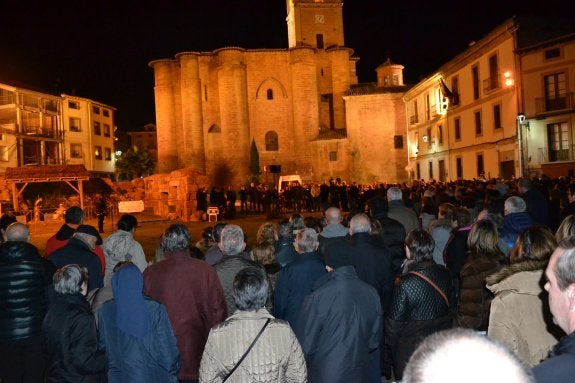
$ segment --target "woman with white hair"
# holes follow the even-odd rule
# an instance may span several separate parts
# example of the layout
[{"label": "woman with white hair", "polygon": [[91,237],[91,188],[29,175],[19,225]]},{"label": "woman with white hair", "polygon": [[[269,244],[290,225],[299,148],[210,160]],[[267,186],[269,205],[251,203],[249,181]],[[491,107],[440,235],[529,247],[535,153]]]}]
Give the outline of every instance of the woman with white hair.
[{"label": "woman with white hair", "polygon": [[107,369],[107,360],[105,352],[98,349],[98,339],[95,321],[88,303],[85,298],[88,284],[88,277],[86,269],[75,264],[71,264],[58,269],[54,275],[53,280],[56,297],[43,321],[44,347],[45,358],[47,362],[46,382],[55,383],[100,382],[104,382]]}]

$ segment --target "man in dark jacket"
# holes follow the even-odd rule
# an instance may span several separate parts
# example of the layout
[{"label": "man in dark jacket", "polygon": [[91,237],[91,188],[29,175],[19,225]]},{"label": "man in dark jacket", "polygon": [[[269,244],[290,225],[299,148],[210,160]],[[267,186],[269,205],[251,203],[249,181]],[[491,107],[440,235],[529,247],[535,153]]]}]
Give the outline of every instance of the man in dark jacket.
[{"label": "man in dark jacket", "polygon": [[[64,218],[65,222],[55,234],[47,240],[44,254],[45,258],[55,251],[65,246],[76,231],[79,225],[83,224],[84,216],[83,210],[77,206],[72,206],[66,210]],[[98,232],[98,239],[97,244],[93,250],[93,251],[98,257],[101,263],[103,273],[105,270],[105,256],[101,246],[102,242],[102,239]]]},{"label": "man in dark jacket", "polygon": [[[359,279],[352,263],[352,257],[327,253],[326,262],[328,273],[316,281],[301,310],[294,331],[299,340],[306,359],[309,382],[351,383],[370,382],[370,352],[377,350],[382,334],[382,311],[379,297],[375,289]],[[379,375],[376,381],[381,381]]]},{"label": "man in dark jacket", "polygon": [[69,264],[77,264],[87,268],[89,277],[88,284],[88,291],[98,288],[103,287],[103,275],[100,261],[93,251],[98,242],[99,235],[97,230],[93,226],[87,225],[79,225],[72,237],[65,246],[53,252],[48,258],[58,269]]},{"label": "man in dark jacket", "polygon": [[298,317],[305,297],[310,293],[313,283],[325,274],[325,266],[323,261],[320,256],[316,251],[318,246],[317,234],[314,229],[306,228],[297,233],[295,245],[298,253],[298,258],[281,269],[276,283],[274,295],[274,316],[279,319],[283,319],[289,322],[293,328]]},{"label": "man in dark jacket", "polygon": [[338,242],[343,240],[347,240],[349,233],[348,228],[342,224],[343,218],[340,208],[334,207],[330,207],[325,212],[326,225],[323,229],[318,238],[319,246],[319,253],[325,258],[325,250],[327,246],[334,242]]},{"label": "man in dark jacket", "polygon": [[560,243],[558,248],[553,252],[545,272],[546,282],[545,289],[548,293],[549,307],[555,321],[567,335],[551,350],[550,357],[532,369],[533,374],[537,383],[565,383],[573,381],[575,374],[575,312],[573,308],[575,304],[575,255],[575,240],[572,236]]},{"label": "man in dark jacket", "polygon": [[[233,314],[237,310],[233,296],[233,281],[237,273],[243,269],[250,266],[261,267],[260,265],[253,262],[249,254],[244,251],[246,245],[244,239],[244,233],[240,226],[229,224],[222,229],[219,246],[223,256],[223,258],[213,266],[224,291],[226,302],[228,316]],[[267,308],[271,309],[271,300],[268,300]]]},{"label": "man in dark jacket", "polygon": [[41,328],[47,308],[46,292],[50,285],[53,272],[53,266],[39,255],[37,249],[27,242],[29,232],[26,226],[20,223],[14,223],[7,227],[5,234],[7,241],[0,246],[0,382],[42,382],[44,366],[42,355]]},{"label": "man in dark jacket", "polygon": [[107,360],[105,352],[98,349],[98,339],[95,321],[85,296],[87,289],[87,277],[85,272],[79,265],[71,264],[58,269],[54,276],[54,288],[56,292],[56,300],[51,306],[44,320],[42,327],[44,338],[44,352],[47,363],[46,382],[51,383],[106,382]]},{"label": "man in dark jacket", "polygon": [[277,231],[278,239],[275,244],[275,257],[278,264],[282,267],[297,259],[298,255],[294,247],[293,227],[291,223],[287,220],[282,220],[278,225]]}]

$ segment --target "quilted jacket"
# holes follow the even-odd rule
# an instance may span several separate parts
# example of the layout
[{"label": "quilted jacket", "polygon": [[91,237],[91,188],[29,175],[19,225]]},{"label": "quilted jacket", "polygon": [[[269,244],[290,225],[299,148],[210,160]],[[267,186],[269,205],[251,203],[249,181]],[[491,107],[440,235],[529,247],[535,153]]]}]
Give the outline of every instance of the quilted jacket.
[{"label": "quilted jacket", "polygon": [[200,370],[200,382],[220,382],[237,363],[255,338],[267,319],[272,319],[250,352],[230,377],[228,382],[307,382],[307,373],[305,361],[300,345],[291,328],[287,322],[275,319],[264,308],[255,312],[238,311],[224,322],[214,327],[210,332],[201,361]]}]

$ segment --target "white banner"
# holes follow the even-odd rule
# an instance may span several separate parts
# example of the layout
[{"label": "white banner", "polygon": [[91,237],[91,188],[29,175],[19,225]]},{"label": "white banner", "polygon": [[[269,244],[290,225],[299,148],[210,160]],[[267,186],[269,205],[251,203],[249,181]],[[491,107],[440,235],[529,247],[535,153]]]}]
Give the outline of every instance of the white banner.
[{"label": "white banner", "polygon": [[119,213],[124,213],[143,212],[145,207],[144,205],[144,201],[140,200],[135,200],[137,201],[120,201],[118,204],[118,209]]}]

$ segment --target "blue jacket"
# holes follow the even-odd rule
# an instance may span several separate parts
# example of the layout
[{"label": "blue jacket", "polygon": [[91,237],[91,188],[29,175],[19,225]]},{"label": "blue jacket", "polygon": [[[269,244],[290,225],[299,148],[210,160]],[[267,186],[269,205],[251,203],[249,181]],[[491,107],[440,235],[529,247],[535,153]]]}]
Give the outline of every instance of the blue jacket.
[{"label": "blue jacket", "polygon": [[537,224],[531,217],[527,212],[520,212],[518,213],[512,213],[505,216],[504,220],[504,224],[500,236],[511,249],[514,243],[517,238],[525,229],[529,227]]},{"label": "blue jacket", "polygon": [[572,383],[575,375],[575,332],[559,340],[561,341],[555,346],[550,354],[549,358],[533,368],[532,371],[536,383]]},{"label": "blue jacket", "polygon": [[274,316],[279,319],[283,319],[289,322],[293,327],[298,316],[305,297],[310,293],[314,282],[326,273],[325,266],[321,258],[316,252],[300,254],[299,258],[288,264],[281,270],[277,279],[274,294]]},{"label": "blue jacket", "polygon": [[315,283],[311,294],[306,298],[296,325],[294,331],[299,340],[306,359],[309,382],[352,383],[368,382],[370,352],[378,348],[382,333],[382,309],[377,291],[358,277],[353,266],[342,266],[325,275]]},{"label": "blue jacket", "polygon": [[177,376],[180,368],[180,357],[175,338],[164,306],[154,300],[146,298],[145,303],[150,319],[150,330],[148,335],[141,339],[129,335],[119,330],[116,326],[116,308],[115,301],[111,300],[103,304],[99,311],[99,348],[105,351],[108,357],[109,368],[108,373],[108,383],[133,383],[178,382]]}]

